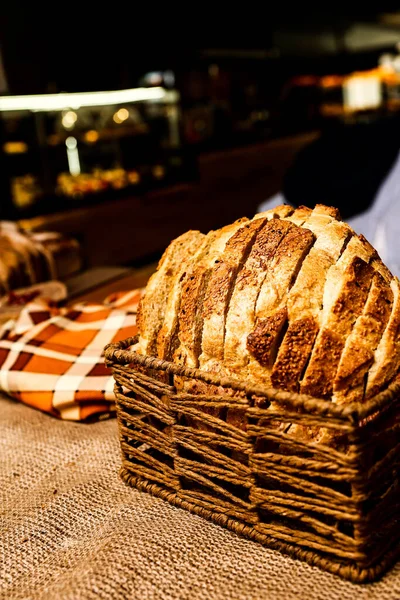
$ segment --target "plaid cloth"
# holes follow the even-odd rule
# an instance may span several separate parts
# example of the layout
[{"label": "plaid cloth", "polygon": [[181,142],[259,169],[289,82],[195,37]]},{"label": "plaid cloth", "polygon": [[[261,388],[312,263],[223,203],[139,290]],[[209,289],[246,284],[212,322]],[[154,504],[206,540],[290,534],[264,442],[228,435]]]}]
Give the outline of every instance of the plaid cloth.
[{"label": "plaid cloth", "polygon": [[113,378],[105,366],[102,355],[105,345],[136,334],[136,313],[141,293],[141,289],[110,295],[102,305],[83,303],[60,309],[52,308],[44,300],[29,303],[16,321],[9,321],[0,330],[0,390],[29,405],[64,419],[81,421],[94,416],[104,416],[114,410]]}]

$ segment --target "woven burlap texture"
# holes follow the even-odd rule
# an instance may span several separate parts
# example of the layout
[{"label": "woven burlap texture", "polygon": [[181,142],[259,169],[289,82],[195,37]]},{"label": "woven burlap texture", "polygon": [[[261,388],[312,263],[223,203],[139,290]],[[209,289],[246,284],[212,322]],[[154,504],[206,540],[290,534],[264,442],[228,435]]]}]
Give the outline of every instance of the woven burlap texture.
[{"label": "woven burlap texture", "polygon": [[120,460],[116,420],[110,420],[88,425],[60,421],[0,396],[0,599],[141,599],[207,599],[352,600],[356,598],[372,600],[398,600],[400,596],[400,563],[377,584],[355,585],[300,562],[290,559],[150,496],[127,487],[117,478]]}]

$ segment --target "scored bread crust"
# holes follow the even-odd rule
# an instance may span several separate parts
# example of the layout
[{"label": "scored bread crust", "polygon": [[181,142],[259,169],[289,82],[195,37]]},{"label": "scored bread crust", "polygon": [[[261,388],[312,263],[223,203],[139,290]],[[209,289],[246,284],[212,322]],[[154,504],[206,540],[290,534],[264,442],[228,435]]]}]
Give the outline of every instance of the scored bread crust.
[{"label": "scored bread crust", "polygon": [[222,361],[224,352],[225,326],[226,315],[231,295],[239,269],[244,263],[260,228],[267,222],[267,218],[274,216],[270,214],[266,217],[256,219],[247,223],[242,227],[227,241],[223,255],[215,265],[211,274],[207,293],[202,310],[203,317],[202,352],[199,359],[201,369],[209,370],[216,361]]},{"label": "scored bread crust", "polygon": [[215,232],[210,232],[207,236],[203,235],[198,245],[196,250],[193,254],[181,255],[181,262],[179,266],[176,270],[171,280],[166,303],[162,324],[158,332],[156,344],[157,352],[158,357],[165,360],[172,360],[179,341],[177,337],[179,322],[179,312],[181,300],[183,282],[187,273],[196,261],[201,259],[207,252],[210,244],[214,237]]},{"label": "scored bread crust", "polygon": [[140,301],[136,320],[139,333],[139,342],[137,348],[139,354],[153,355],[157,353],[157,336],[163,324],[169,293],[174,281],[179,274],[182,263],[187,263],[205,239],[205,235],[197,231],[188,231],[174,240],[168,247],[161,258],[156,271],[150,278],[147,284],[145,292]]},{"label": "scored bread crust", "polygon": [[203,324],[202,308],[212,270],[222,253],[229,238],[249,220],[241,219],[234,223],[212,233],[209,239],[209,244],[206,252],[194,262],[193,267],[186,273],[182,286],[182,292],[179,313],[179,326],[178,331],[179,345],[174,355],[174,359],[180,364],[184,364],[191,367],[197,367],[200,353]]},{"label": "scored bread crust", "polygon": [[224,353],[225,329],[228,308],[238,273],[245,263],[257,234],[267,221],[272,219],[286,217],[293,213],[294,209],[287,205],[281,205],[272,209],[259,213],[236,232],[227,242],[221,259],[216,262],[212,270],[205,299],[202,308],[203,321],[202,344],[202,352],[199,358],[199,366],[206,371],[221,372]]},{"label": "scored bread crust", "polygon": [[316,207],[304,223],[304,227],[310,230],[316,236],[316,241],[303,261],[295,282],[288,295],[287,302],[289,325],[278,350],[277,357],[271,372],[271,380],[274,387],[286,389],[292,391],[299,391],[299,383],[312,351],[315,339],[318,332],[323,301],[325,281],[329,269],[337,260],[350,234],[348,226],[334,219],[332,215],[325,212]]},{"label": "scored bread crust", "polygon": [[374,360],[369,372],[366,385],[366,398],[368,399],[380,391],[388,383],[395,377],[398,371],[400,359],[400,283],[397,277],[393,277],[390,285],[393,296],[392,310],[388,321],[384,331],[374,354]]},{"label": "scored bread crust", "polygon": [[[312,210],[306,207],[292,208],[285,205],[257,215],[251,220],[244,219],[206,236],[195,232],[198,238],[189,251],[170,247],[160,263],[158,272],[150,281],[140,309],[139,322],[141,352],[149,354],[155,343],[158,356],[181,364],[254,382],[325,398],[337,403],[362,402],[384,389],[398,373],[400,362],[400,283],[385,266],[372,246],[342,221],[337,210],[319,204]],[[332,440],[326,429],[311,428],[307,430],[297,425],[286,428],[288,434],[324,443]],[[191,392],[227,394],[225,390],[175,377],[176,388]],[[244,429],[244,410],[230,409],[222,413],[210,408],[210,413]]]},{"label": "scored bread crust", "polygon": [[370,266],[357,256],[353,256],[351,261],[340,274],[336,271],[337,279],[336,285],[339,289],[336,299],[332,304],[329,311],[323,318],[313,349],[310,360],[300,385],[300,392],[323,398],[328,398],[332,395],[333,383],[339,364],[342,352],[347,338],[350,334],[353,326],[357,318],[361,313],[367,297],[373,274],[373,270]]},{"label": "scored bread crust", "polygon": [[351,332],[346,341],[333,385],[333,401],[337,403],[359,402],[363,400],[365,389],[365,378],[374,360],[374,354],[390,316],[393,302],[393,293],[389,285],[379,273],[375,271],[368,297],[361,314],[357,319]]},{"label": "scored bread crust", "polygon": [[303,262],[315,240],[315,236],[310,230],[301,228],[293,225],[284,237],[278,247],[272,260],[268,271],[260,290],[255,309],[255,327],[247,337],[247,347],[251,354],[247,374],[249,378],[270,385],[270,372],[277,353],[284,329],[287,324],[287,301],[288,293],[295,280]]},{"label": "scored bread crust", "polygon": [[224,366],[233,374],[241,370],[248,363],[249,355],[246,345],[246,338],[254,326],[254,312],[258,295],[270,264],[280,243],[283,238],[294,225],[284,219],[272,219],[266,223],[257,235],[250,253],[243,267],[238,275],[231,299],[226,321],[226,330],[224,352]]}]

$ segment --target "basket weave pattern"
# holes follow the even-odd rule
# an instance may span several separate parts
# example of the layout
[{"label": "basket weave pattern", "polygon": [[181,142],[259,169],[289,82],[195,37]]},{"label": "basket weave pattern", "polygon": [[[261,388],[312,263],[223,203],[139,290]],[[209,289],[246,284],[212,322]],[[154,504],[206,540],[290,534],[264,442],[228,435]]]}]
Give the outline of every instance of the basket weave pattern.
[{"label": "basket weave pattern", "polygon": [[[220,379],[214,375],[150,357],[141,356],[127,349],[136,342],[136,337],[105,347],[106,362],[113,370],[122,457],[121,475],[125,482],[202,516],[270,547],[275,548],[355,582],[371,581],[379,577],[396,560],[400,529],[398,515],[400,501],[399,486],[400,438],[400,383],[395,382],[379,395],[362,405],[339,406],[330,402],[303,395],[270,389],[230,379]],[[332,431],[338,443],[332,446],[303,441],[285,432],[291,422],[307,428],[324,427]],[[177,378],[199,388],[199,393],[189,393],[178,389]],[[217,386],[215,394],[200,393],[204,383]],[[227,414],[234,414],[238,419],[227,418]]]}]

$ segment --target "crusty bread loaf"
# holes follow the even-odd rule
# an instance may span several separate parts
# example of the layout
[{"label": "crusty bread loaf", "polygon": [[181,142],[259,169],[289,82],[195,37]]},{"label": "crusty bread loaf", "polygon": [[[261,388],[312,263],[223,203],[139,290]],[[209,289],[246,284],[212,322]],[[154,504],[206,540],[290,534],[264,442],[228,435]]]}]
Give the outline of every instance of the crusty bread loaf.
[{"label": "crusty bread loaf", "polygon": [[[392,276],[370,244],[341,221],[337,209],[318,205],[314,209],[283,206],[257,215],[252,220],[244,219],[205,236],[197,232],[189,232],[171,244],[150,281],[141,304],[138,323],[140,335],[139,352],[156,355],[189,366],[255,383],[307,394],[340,403],[361,402],[382,390],[397,376],[400,366],[400,285],[398,279]],[[228,421],[243,426],[239,419],[228,412]],[[304,433],[298,426],[290,426],[291,434]],[[181,380],[178,385],[186,389]]]}]

